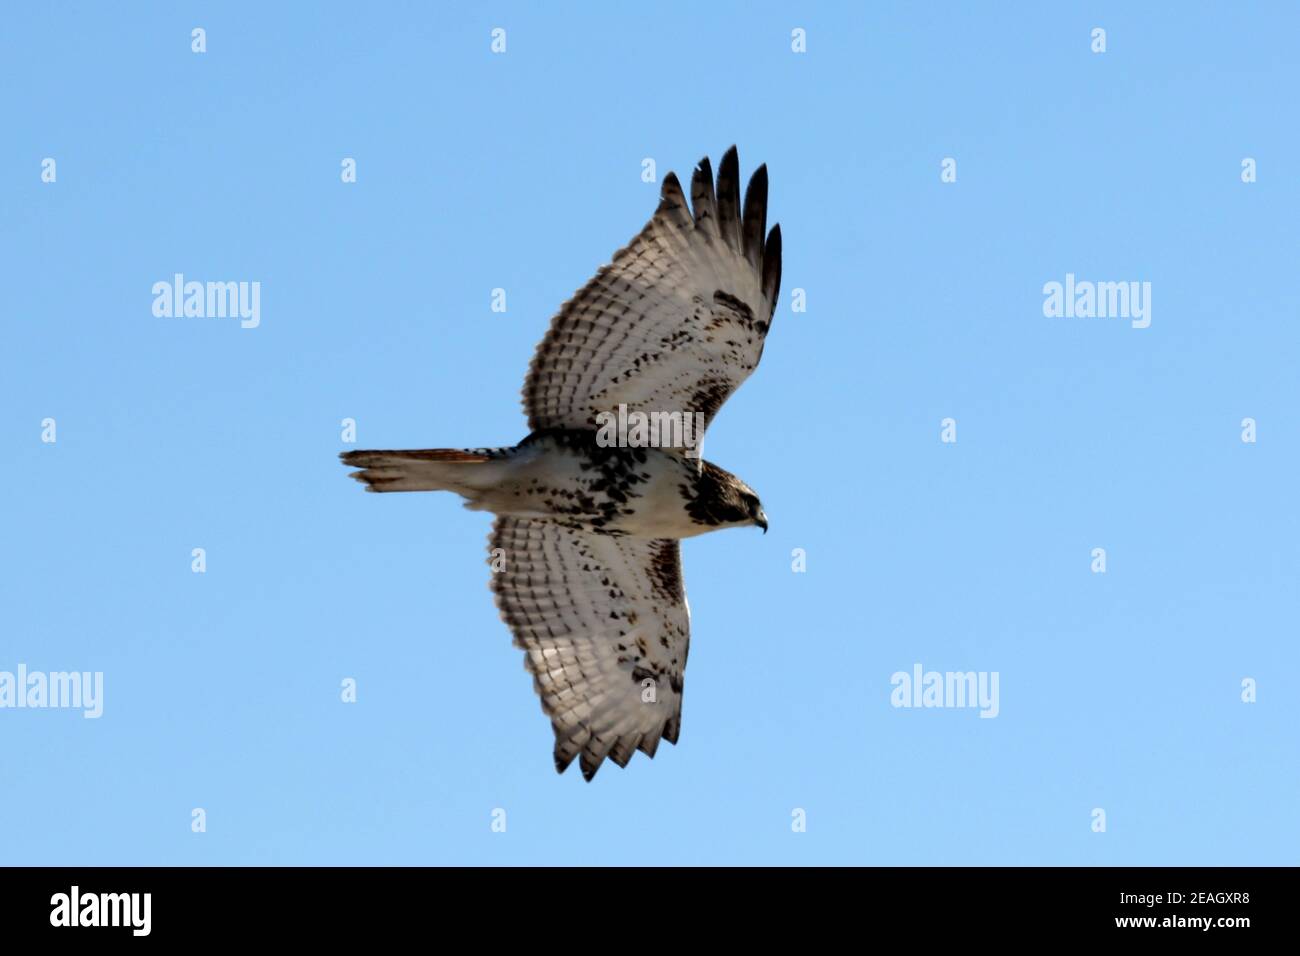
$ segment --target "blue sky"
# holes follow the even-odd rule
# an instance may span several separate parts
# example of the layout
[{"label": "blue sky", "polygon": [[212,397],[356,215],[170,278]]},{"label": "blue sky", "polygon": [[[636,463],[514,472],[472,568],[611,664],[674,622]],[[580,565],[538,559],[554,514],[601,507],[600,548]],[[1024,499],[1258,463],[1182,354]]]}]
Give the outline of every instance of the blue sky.
[{"label": "blue sky", "polygon": [[[418,4],[343,5],[311,12],[252,3],[28,5],[10,11],[0,43],[4,304],[0,670],[104,672],[104,712],[0,708],[6,784],[0,788],[0,863],[37,864],[761,864],[1295,864],[1299,842],[1297,414],[1297,168],[1295,6],[1284,4],[855,4],[479,5],[459,12]],[[680,744],[584,781],[552,771],[550,730],[487,589],[486,515],[466,512],[451,495],[365,496],[334,458],[344,448],[506,445],[526,434],[517,396],[529,357],[556,307],[645,222],[658,198],[641,161],[681,174],[737,143],[744,177],[765,161],[785,249],[783,295],[762,366],[714,422],[705,453],[760,491],[772,532],[726,531],[684,545],[694,632]],[[193,279],[261,282],[260,324],[153,316],[151,286],[180,272]],[[1000,713],[891,707],[891,674],[923,668],[999,674]],[[1151,282],[1151,322],[1043,316],[1044,283],[1079,279]],[[357,445],[340,442],[341,419],[357,420]],[[340,702],[342,679],[357,680],[357,703]],[[191,53],[192,28],[206,29],[207,53]],[[357,160],[357,183],[340,182],[343,158]],[[492,28],[506,29],[506,53],[490,52]],[[490,311],[492,289],[506,289],[508,312]],[[1090,51],[1093,28],[1106,29],[1106,53]]]}]

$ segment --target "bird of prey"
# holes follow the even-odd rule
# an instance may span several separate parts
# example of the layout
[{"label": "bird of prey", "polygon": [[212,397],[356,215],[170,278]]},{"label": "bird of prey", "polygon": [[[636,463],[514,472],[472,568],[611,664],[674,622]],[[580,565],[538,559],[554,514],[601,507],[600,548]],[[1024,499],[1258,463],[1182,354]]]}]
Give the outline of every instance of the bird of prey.
[{"label": "bird of prey", "polygon": [[348,451],[340,456],[370,492],[449,490],[464,496],[468,508],[497,515],[489,540],[492,592],[554,728],[554,764],[561,774],[577,756],[584,777],[590,781],[607,756],[623,767],[638,748],[652,758],[662,738],[677,743],[690,628],[679,540],[722,528],[768,525],[759,498],[748,484],[699,456],[698,437],[723,403],[754,370],[760,359],[777,303],[781,270],[780,226],[766,232],[768,181],[765,165],[754,172],[741,202],[738,158],[734,145],[721,160],[716,183],[707,156],[693,171],[690,205],[675,174],[664,177],[659,204],[646,226],[559,310],[532,359],[522,393],[531,433],[513,448]]}]

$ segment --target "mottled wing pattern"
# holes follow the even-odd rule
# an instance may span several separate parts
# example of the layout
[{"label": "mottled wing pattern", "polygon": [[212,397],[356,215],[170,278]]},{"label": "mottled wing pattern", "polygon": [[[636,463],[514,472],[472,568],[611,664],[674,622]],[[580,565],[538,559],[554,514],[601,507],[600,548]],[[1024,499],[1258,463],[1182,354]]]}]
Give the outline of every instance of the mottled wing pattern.
[{"label": "mottled wing pattern", "polygon": [[661,737],[675,743],[679,733],[683,678],[689,642],[689,614],[682,581],[679,543],[675,540],[646,539],[596,534],[565,528],[549,521],[498,516],[489,540],[490,561],[499,563],[490,583],[502,616],[513,632],[515,644],[526,651],[525,662],[555,733],[554,760],[560,773],[578,756],[584,777],[590,781],[607,755],[623,767],[638,748],[653,758]]},{"label": "mottled wing pattern", "polygon": [[690,209],[676,175],[669,173],[663,181],[660,204],[647,226],[559,310],[532,360],[522,396],[531,428],[595,428],[600,412],[616,412],[620,404],[644,413],[703,413],[705,425],[759,363],[780,290],[781,238],[778,225],[766,237],[767,168],[756,170],[740,203],[737,151],[732,147],[720,163],[716,194],[709,159],[702,160],[693,176]]}]

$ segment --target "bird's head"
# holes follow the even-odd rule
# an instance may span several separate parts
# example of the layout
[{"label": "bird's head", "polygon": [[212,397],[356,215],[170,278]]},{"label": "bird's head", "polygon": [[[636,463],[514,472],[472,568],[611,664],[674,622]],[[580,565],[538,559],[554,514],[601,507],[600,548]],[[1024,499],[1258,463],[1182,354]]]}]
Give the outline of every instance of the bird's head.
[{"label": "bird's head", "polygon": [[758,526],[766,533],[768,527],[768,520],[758,495],[746,484],[734,475],[705,461],[696,488],[696,498],[690,509],[702,522],[718,526]]},{"label": "bird's head", "polygon": [[766,535],[768,528],[767,517],[759,499],[752,491],[747,489],[742,496],[743,504],[750,523],[761,528]]}]

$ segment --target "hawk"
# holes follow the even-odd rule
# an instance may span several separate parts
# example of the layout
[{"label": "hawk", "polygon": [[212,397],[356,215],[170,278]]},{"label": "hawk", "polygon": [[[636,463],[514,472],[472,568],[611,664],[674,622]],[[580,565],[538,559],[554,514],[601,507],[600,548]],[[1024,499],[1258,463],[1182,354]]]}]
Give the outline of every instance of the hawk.
[{"label": "hawk", "polygon": [[757,367],[773,317],[782,273],[780,226],[766,230],[767,171],[760,165],[740,198],[738,156],[734,145],[721,160],[716,182],[707,156],[693,171],[690,204],[675,174],[665,176],[657,209],[645,227],[561,308],[532,358],[522,394],[531,434],[511,448],[350,451],[340,456],[370,492],[450,490],[466,498],[466,508],[496,513],[490,539],[491,588],[553,726],[555,768],[562,773],[576,757],[589,782],[607,757],[624,767],[637,749],[653,757],[662,738],[677,743],[690,627],[679,540],[727,527],[768,525],[759,497],[744,481],[699,457],[698,438],[723,403]]}]

